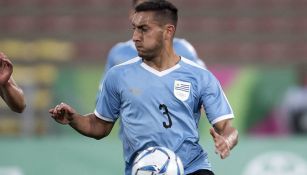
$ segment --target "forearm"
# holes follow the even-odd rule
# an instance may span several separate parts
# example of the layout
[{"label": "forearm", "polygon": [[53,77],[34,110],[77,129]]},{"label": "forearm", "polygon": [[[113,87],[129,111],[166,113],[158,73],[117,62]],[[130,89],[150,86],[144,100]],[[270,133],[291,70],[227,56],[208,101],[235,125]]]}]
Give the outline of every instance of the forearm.
[{"label": "forearm", "polygon": [[97,139],[100,139],[108,135],[109,133],[107,129],[107,126],[103,126],[97,122],[97,117],[93,114],[92,113],[84,116],[78,115],[80,114],[75,114],[71,117],[73,117],[73,119],[69,124],[71,127],[81,134],[85,136]]},{"label": "forearm", "polygon": [[12,78],[5,84],[6,85],[0,86],[1,95],[4,100],[7,104],[13,111],[21,113],[24,109],[26,105],[25,106],[25,101],[23,92],[17,85]]}]

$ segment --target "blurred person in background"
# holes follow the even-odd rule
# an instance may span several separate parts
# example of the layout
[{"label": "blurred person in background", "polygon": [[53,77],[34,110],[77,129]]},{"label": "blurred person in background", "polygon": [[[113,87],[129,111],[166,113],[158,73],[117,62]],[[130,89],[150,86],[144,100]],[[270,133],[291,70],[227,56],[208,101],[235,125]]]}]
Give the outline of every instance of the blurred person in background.
[{"label": "blurred person in background", "polygon": [[[138,56],[138,54],[135,46],[133,40],[129,40],[125,42],[120,42],[113,46],[108,54],[107,58],[104,72],[108,71],[110,68],[116,65],[120,64],[129,60],[137,56]],[[195,49],[187,40],[180,38],[174,38],[173,45],[175,52],[179,55],[193,61],[201,66],[205,67],[205,63],[199,58],[197,53]],[[132,6],[134,7],[139,4],[147,0],[132,0]],[[132,11],[131,9],[130,16],[130,20],[134,13],[133,9]]]},{"label": "blurred person in background", "polygon": [[207,118],[212,126],[210,133],[214,141],[216,151],[222,159],[230,155],[230,151],[238,142],[238,132],[232,125],[233,111],[218,81],[212,73],[188,59],[177,55],[173,48],[173,41],[177,25],[177,8],[172,4],[164,0],[148,1],[136,5],[132,21],[134,31],[132,38],[139,56],[123,64],[113,67],[106,73],[94,112],[86,115],[80,115],[69,105],[62,103],[49,110],[52,118],[59,123],[69,125],[83,135],[97,139],[103,138],[109,135],[116,121],[120,119],[120,136],[123,145],[125,164],[125,174],[130,175],[134,159],[140,151],[152,146],[164,146],[174,151],[181,159],[184,166],[185,174],[192,175],[213,175],[211,165],[208,159],[208,154],[199,143],[198,125],[201,114],[201,106],[205,109]]},{"label": "blurred person in background", "polygon": [[285,94],[281,102],[281,103],[280,107],[278,111],[279,113],[278,115],[282,117],[282,124],[285,129],[290,133],[299,134],[307,134],[307,61],[306,63],[298,64],[296,67],[298,82],[296,86],[289,87]]},{"label": "blurred person in background", "polygon": [[10,108],[13,111],[18,113],[22,113],[25,108],[25,101],[23,92],[21,88],[19,88],[12,76],[13,70],[13,65],[12,63],[7,57],[4,53],[0,52],[0,95],[2,98]]}]

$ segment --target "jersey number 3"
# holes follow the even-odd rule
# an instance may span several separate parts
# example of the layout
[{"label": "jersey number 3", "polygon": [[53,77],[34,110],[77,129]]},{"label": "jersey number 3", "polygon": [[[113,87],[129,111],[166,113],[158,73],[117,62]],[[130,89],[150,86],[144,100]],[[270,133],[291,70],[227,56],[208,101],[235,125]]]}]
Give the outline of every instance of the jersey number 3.
[{"label": "jersey number 3", "polygon": [[163,123],[164,128],[171,128],[172,124],[172,121],[170,116],[169,113],[167,106],[164,104],[160,104],[159,107],[159,109],[163,111],[163,115],[167,115],[166,116],[168,119],[168,123],[164,122]]}]

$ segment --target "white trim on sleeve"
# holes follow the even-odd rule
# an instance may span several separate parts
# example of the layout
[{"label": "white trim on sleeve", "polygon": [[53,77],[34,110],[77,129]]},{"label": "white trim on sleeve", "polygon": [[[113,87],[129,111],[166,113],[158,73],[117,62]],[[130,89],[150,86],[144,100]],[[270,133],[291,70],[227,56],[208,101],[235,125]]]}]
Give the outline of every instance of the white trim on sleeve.
[{"label": "white trim on sleeve", "polygon": [[223,120],[228,119],[234,118],[234,115],[232,114],[226,114],[228,115],[223,115],[217,118],[211,122],[212,125],[216,124],[218,122]]},{"label": "white trim on sleeve", "polygon": [[105,121],[109,122],[113,122],[115,121],[111,119],[103,116],[98,113],[96,109],[95,108],[94,114],[99,118]]}]

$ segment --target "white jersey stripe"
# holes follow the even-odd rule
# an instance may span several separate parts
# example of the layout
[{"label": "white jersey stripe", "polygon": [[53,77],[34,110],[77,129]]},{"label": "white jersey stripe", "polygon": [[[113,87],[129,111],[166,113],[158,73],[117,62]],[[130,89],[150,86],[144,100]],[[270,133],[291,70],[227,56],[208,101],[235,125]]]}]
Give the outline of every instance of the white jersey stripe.
[{"label": "white jersey stripe", "polygon": [[234,115],[232,114],[229,114],[225,115],[218,117],[211,122],[211,125],[213,125],[223,120],[234,118]]},{"label": "white jersey stripe", "polygon": [[97,110],[95,110],[94,113],[96,116],[97,117],[105,121],[109,122],[113,122],[115,121],[109,118],[104,117],[97,112]]}]

